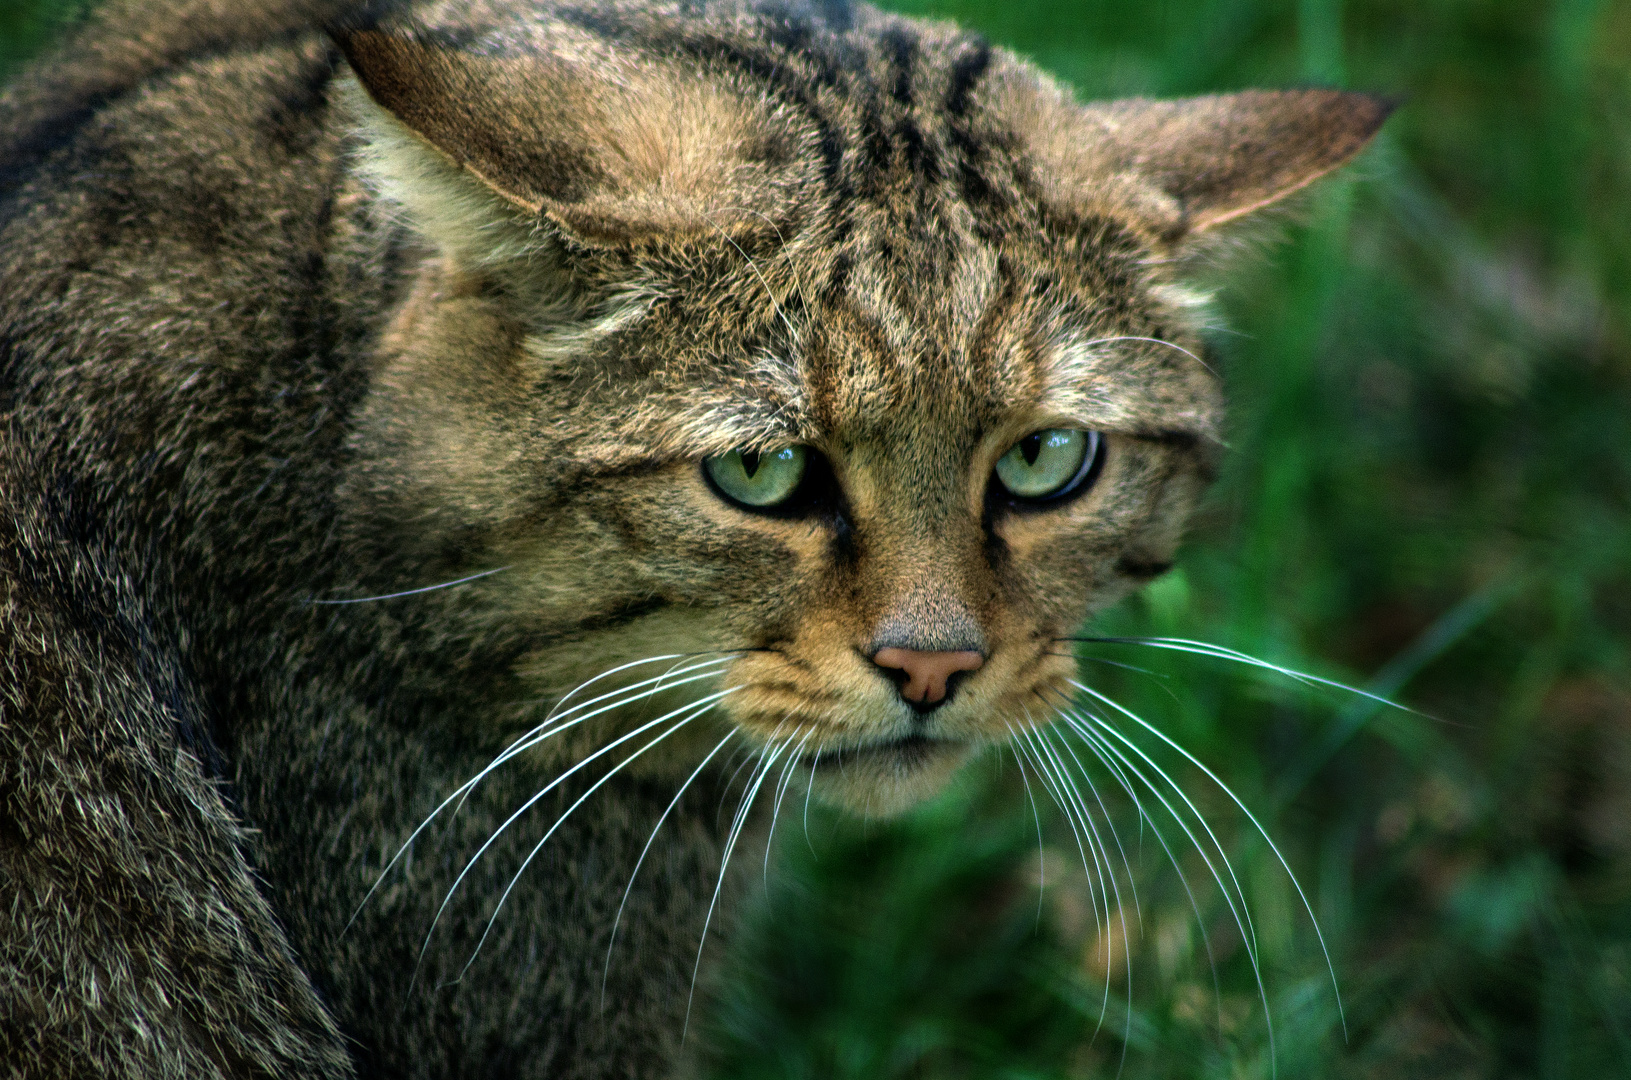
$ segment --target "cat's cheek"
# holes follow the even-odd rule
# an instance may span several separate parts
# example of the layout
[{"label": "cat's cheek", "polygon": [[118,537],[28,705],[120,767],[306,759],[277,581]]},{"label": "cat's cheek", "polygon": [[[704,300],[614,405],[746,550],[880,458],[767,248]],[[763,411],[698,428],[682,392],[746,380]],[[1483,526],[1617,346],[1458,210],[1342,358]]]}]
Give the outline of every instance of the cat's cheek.
[{"label": "cat's cheek", "polygon": [[695,565],[712,565],[719,572],[711,578],[706,594],[696,598],[700,602],[719,602],[728,598],[747,619],[782,623],[795,592],[817,590],[830,574],[833,558],[834,530],[815,518],[785,518],[756,514],[726,504],[696,478],[686,478],[682,513],[674,516],[671,549],[684,552]]},{"label": "cat's cheek", "polygon": [[1016,621],[1028,628],[1058,628],[1059,633],[1069,632],[1100,600],[1122,540],[1114,526],[1086,506],[1053,514],[1015,515],[998,524],[997,536],[1006,547],[1004,590],[1006,602]]}]

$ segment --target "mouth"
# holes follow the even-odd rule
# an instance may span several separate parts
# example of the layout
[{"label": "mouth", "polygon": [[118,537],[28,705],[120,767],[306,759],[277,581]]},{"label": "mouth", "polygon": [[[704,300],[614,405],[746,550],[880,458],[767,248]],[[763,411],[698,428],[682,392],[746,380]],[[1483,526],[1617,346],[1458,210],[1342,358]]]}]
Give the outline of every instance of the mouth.
[{"label": "mouth", "polygon": [[889,763],[897,768],[914,769],[926,765],[938,752],[951,748],[952,744],[914,733],[898,739],[861,746],[819,751],[806,755],[804,763],[822,773],[864,763]]},{"label": "mouth", "polygon": [[801,757],[811,771],[813,790],[822,801],[860,813],[890,815],[904,811],[941,791],[955,772],[968,761],[975,748],[971,742],[914,734],[864,745],[825,749]]}]

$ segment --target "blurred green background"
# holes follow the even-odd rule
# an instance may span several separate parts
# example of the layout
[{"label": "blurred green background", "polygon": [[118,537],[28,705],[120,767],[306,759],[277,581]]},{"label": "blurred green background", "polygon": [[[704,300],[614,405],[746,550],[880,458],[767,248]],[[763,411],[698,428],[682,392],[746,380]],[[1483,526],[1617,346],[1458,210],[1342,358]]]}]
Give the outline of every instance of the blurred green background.
[{"label": "blurred green background", "polygon": [[[1193,637],[1399,698],[1414,714],[1210,658],[1129,645],[1083,646],[1089,680],[1202,759],[1258,817],[1305,889],[1343,994],[1340,1013],[1315,925],[1274,853],[1216,783],[1123,716],[1124,752],[1160,787],[1133,744],[1170,775],[1211,823],[1216,845],[1170,786],[1162,789],[1199,846],[1125,764],[1117,767],[1149,811],[1141,820],[1115,774],[1096,764],[1080,783],[1098,833],[1074,833],[1039,778],[1005,754],[948,797],[899,822],[847,822],[817,810],[785,813],[776,865],[697,1039],[718,1078],[1069,1077],[1631,1077],[1631,3],[1602,0],[991,0],[915,0],[899,10],[956,19],[1033,58],[1090,97],[1192,94],[1254,86],[1336,85],[1397,95],[1404,104],[1360,163],[1320,188],[1278,238],[1219,274],[1217,337],[1233,404],[1229,459],[1176,572],[1096,621],[1092,633]],[[0,74],[45,40],[53,4],[7,0],[0,7]],[[1087,883],[1095,834],[1118,881],[1106,898]]]}]

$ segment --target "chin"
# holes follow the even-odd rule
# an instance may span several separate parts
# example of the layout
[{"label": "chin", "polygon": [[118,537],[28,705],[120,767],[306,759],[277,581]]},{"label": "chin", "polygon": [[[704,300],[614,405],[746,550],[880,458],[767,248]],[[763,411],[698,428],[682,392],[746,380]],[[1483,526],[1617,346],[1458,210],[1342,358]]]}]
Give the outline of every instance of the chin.
[{"label": "chin", "polygon": [[916,736],[866,747],[824,752],[815,764],[813,793],[822,801],[855,813],[873,816],[896,816],[939,793],[975,753],[975,746],[967,742],[940,741]]}]

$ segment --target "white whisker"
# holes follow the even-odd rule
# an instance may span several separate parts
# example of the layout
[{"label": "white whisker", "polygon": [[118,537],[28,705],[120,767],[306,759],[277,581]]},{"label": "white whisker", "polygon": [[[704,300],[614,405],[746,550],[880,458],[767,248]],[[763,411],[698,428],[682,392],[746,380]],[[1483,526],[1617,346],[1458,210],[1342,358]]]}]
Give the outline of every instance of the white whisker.
[{"label": "white whisker", "polygon": [[503,566],[442,583],[386,594],[368,597],[347,599],[308,599],[304,603],[315,606],[334,606],[367,603],[394,599],[437,591],[465,584],[508,570],[511,566]]},{"label": "white whisker", "polygon": [[1215,377],[1220,377],[1216,371],[1203,359],[1193,352],[1175,343],[1161,338],[1130,335],[1119,335],[1092,339],[1082,343],[1080,347],[1089,348],[1096,345],[1127,341],[1133,341],[1157,344],[1171,348],[1192,359]]},{"label": "white whisker", "polygon": [[[1243,888],[1224,847],[1205,816],[1182,788],[1159,765],[1138,749],[1141,758],[1166,781],[1189,809],[1217,852],[1228,874],[1241,904],[1236,918],[1241,924],[1240,928],[1248,943],[1248,951],[1256,963],[1257,937]],[[1128,710],[1101,693],[1072,680],[1072,684],[1097,700],[1112,707],[1126,715],[1133,716]],[[1131,746],[1135,746],[1111,725],[1101,722],[1101,726]],[[1200,768],[1199,762],[1163,735],[1163,741],[1184,753],[1185,757]],[[1207,770],[1213,781],[1223,787],[1222,782]],[[1149,727],[1141,718],[1134,717],[1140,724]],[[1233,799],[1234,794],[1225,787],[1225,791]],[[1234,799],[1237,804],[1243,806],[1238,799]]]},{"label": "white whisker", "polygon": [[734,692],[736,688],[728,688],[709,695],[697,702],[689,703],[646,723],[623,735],[578,762],[550,782],[528,799],[501,824],[466,863],[449,888],[432,922],[420,951],[419,962],[423,960],[436,926],[460,885],[481,857],[516,820],[546,795],[586,766],[631,739],[693,708],[710,705]]},{"label": "white whisker", "polygon": [[1102,694],[1072,680],[1072,684],[1131,719],[1181,755],[1210,779],[1237,807],[1254,827],[1275,856],[1293,885],[1309,917],[1327,964],[1345,1038],[1347,1034],[1345,1014],[1333,962],[1313,907],[1288,861],[1257,817],[1233,791],[1208,767],[1187,750],[1153,725]]},{"label": "white whisker", "polygon": [[1139,645],[1198,655],[1225,660],[1273,672],[1309,686],[1321,686],[1353,694],[1381,705],[1416,715],[1422,715],[1415,710],[1362,688],[1276,664],[1228,647],[1189,639],[1165,637],[1082,637],[1061,639],[1086,644],[1116,644]]},{"label": "white whisker", "polygon": [[713,221],[710,215],[701,213],[703,220],[740,254],[765,290],[774,312],[787,328],[792,341],[796,342],[799,338],[798,330],[784,312],[776,298],[775,292],[760,270],[755,260],[723,229]]},{"label": "white whisker", "polygon": [[[763,760],[764,748],[756,752],[748,748],[746,757],[736,767],[721,790],[719,805],[716,814],[716,826],[722,817],[723,805],[742,770],[752,765],[753,769],[744,788],[744,796]],[[772,733],[771,738],[773,739],[785,722],[785,716]],[[730,758],[725,764],[728,768]],[[732,759],[736,756],[733,751]]]},{"label": "white whisker", "polygon": [[[704,661],[679,670],[681,675],[700,670],[704,673],[664,684],[675,672],[675,666],[661,674],[602,694],[557,715],[553,714],[511,743],[463,787],[457,812],[476,784],[501,765],[552,737],[599,715],[652,698],[666,691],[694,682],[712,678],[719,674],[716,668],[729,661],[728,656],[717,659]],[[567,720],[573,713],[609,699],[618,699],[571,720]]]},{"label": "white whisker", "polygon": [[1037,921],[1040,925],[1042,916],[1046,883],[1045,858],[1045,850],[1039,812],[1017,745],[1017,734],[1012,725],[1008,725],[1011,737],[1009,747],[1016,760],[1033,814],[1037,836],[1039,877]]},{"label": "white whisker", "polygon": [[[1087,771],[1061,732],[1055,735],[1075,763],[1079,774],[1086,779],[1121,855],[1125,874],[1133,897],[1138,923],[1143,932],[1142,909],[1137,890],[1137,884],[1126,853],[1106,807]],[[1130,937],[1125,917],[1125,905],[1121,903],[1118,889],[1118,907],[1125,953],[1125,977],[1127,1005],[1124,1011],[1124,1027],[1118,1075],[1124,1070],[1131,1043],[1132,1001],[1132,962]],[[1144,811],[1135,793],[1124,782],[1123,786],[1128,792],[1139,815],[1143,817]],[[1046,741],[1046,730],[1038,730],[1038,737]],[[1107,956],[1107,989],[1109,962],[1111,958]],[[1061,771],[1069,774],[1060,761]],[[1099,1023],[1103,1024],[1103,1012]]]},{"label": "white whisker", "polygon": [[705,919],[694,964],[682,1033],[682,1046],[688,1032],[689,1019],[694,1001],[695,988],[707,935],[728,868],[729,861],[758,793],[781,751],[792,741],[790,737],[772,750],[769,744],[759,755],[763,766],[750,777],[751,788],[745,791],[722,854],[721,868]]},{"label": "white whisker", "polygon": [[[1086,804],[1068,767],[1049,741],[1045,729],[1039,728],[1027,734],[1034,751],[1045,754],[1059,783],[1076,805],[1078,815],[1088,828],[1102,858],[1105,872],[1115,893],[1118,908],[1122,907],[1118,884],[1108,859],[1108,846],[1104,844],[1091,810]],[[1131,879],[1130,866],[1116,836],[1108,813],[1088,777],[1083,774],[1093,792],[1104,821],[1117,843],[1130,883]]]},{"label": "white whisker", "polygon": [[[1107,758],[1088,742],[1088,745],[1096,758],[1116,780],[1136,808],[1141,840],[1144,825],[1147,821],[1153,829],[1154,823],[1147,813],[1134,786],[1129,780],[1126,774],[1114,760]],[[1055,713],[1068,721],[1065,714],[1073,705],[1071,698],[1056,690],[1051,690],[1060,703],[1049,706]],[[1088,774],[1086,767],[1082,764],[1067,740],[1063,740],[1063,744],[1076,762],[1083,776]],[[1038,697],[1047,703],[1042,694],[1038,693]]]},{"label": "white whisker", "polygon": [[[550,718],[516,739],[479,772],[444,798],[410,834],[384,866],[341,932],[349,928],[383,883],[386,876],[426,828],[451,804],[463,801],[486,776],[506,761],[549,738],[593,717],[649,697],[655,690],[636,693],[564,723],[574,712],[633,691],[655,680],[644,680],[631,686],[607,693],[576,706],[555,718],[553,728]],[[727,662],[722,660],[702,662],[688,671]],[[712,677],[710,672],[684,681],[689,682]],[[614,670],[622,670],[635,665],[629,664]],[[671,659],[665,656],[654,660]]]},{"label": "white whisker", "polygon": [[805,289],[803,280],[788,248],[786,239],[781,230],[770,216],[755,208],[744,206],[736,206],[731,209],[750,213],[764,220],[776,234],[780,245],[780,252],[792,277],[794,285],[798,292],[807,314],[815,310]]},{"label": "white whisker", "polygon": [[[1095,908],[1097,938],[1102,938],[1110,928],[1113,920],[1110,904],[1112,889],[1116,892],[1119,907],[1119,888],[1115,885],[1113,872],[1102,850],[1102,842],[1097,842],[1097,834],[1088,817],[1085,807],[1075,796],[1064,778],[1049,767],[1048,761],[1037,745],[1033,731],[1023,731],[1020,737],[1028,747],[1034,766],[1047,784],[1056,803],[1067,818],[1080,817],[1084,833],[1078,833],[1078,845],[1085,834],[1088,849],[1093,855],[1093,866],[1089,879],[1097,877],[1104,918],[1099,919],[1099,909]],[[1099,1020],[1090,1042],[1095,1039],[1108,1012],[1111,966],[1107,961],[1105,971],[1105,985]],[[1073,832],[1078,827],[1072,822]]]},{"label": "white whisker", "polygon": [[[1061,770],[1068,776],[1079,775],[1086,782],[1109,832],[1117,846],[1124,868],[1125,877],[1130,887],[1139,921],[1142,927],[1141,905],[1137,893],[1137,887],[1127,854],[1114,825],[1113,819],[1088,771],[1067,741],[1060,736],[1059,741],[1077,768],[1073,775],[1055,750],[1051,752]],[[1048,729],[1038,729],[1037,735],[1046,745]]]},{"label": "white whisker", "polygon": [[[505,903],[527,868],[547,842],[581,805],[625,767],[656,745],[715,707],[716,699],[689,713],[625,758],[588,788],[563,812],[533,847],[510,880],[500,897],[482,935],[455,981],[459,981],[474,962],[488,937]],[[728,690],[721,693],[721,697],[733,692]]]},{"label": "white whisker", "polygon": [[[671,674],[682,663],[697,656],[712,655],[714,650],[694,653],[680,653],[662,654],[628,662],[606,670],[579,684],[560,698],[550,710],[542,723],[546,724],[577,694],[597,682],[633,668],[669,660],[678,662],[662,675],[622,688],[626,691],[650,682],[657,682]],[[707,664],[723,664],[731,658],[728,654],[702,663]],[[720,653],[733,653],[735,650],[719,650]],[[603,700],[606,695],[602,695],[594,700]]]},{"label": "white whisker", "polygon": [[[1067,708],[1060,711],[1067,724],[1085,739],[1090,739],[1093,725],[1113,736],[1133,751],[1157,775],[1168,785],[1194,816],[1217,852],[1236,890],[1233,894],[1197,835],[1159,787],[1114,745],[1106,741],[1103,745],[1130,769],[1163,806],[1203,860],[1241,932],[1246,953],[1256,975],[1272,1045],[1273,1039],[1272,1018],[1269,1014],[1265,988],[1262,983],[1255,936],[1250,930],[1251,924],[1245,896],[1226,853],[1204,816],[1180,786],[1143,749],[1101,718]],[[1189,894],[1212,966],[1215,986],[1218,990],[1220,1032],[1222,1027],[1221,990],[1217,983],[1216,964],[1199,907],[1179,864],[1152,819],[1151,825]]]},{"label": "white whisker", "polygon": [[[1091,848],[1091,840],[1084,841],[1084,836],[1070,807],[1044,773],[1040,764],[1034,761],[1034,746],[1028,753],[1038,774],[1039,781],[1044,783],[1045,789],[1063,814],[1071,830],[1081,858],[1085,879],[1088,883],[1090,907],[1094,913],[1096,928],[1101,933],[1104,925],[1099,922],[1100,912],[1099,894],[1102,884],[1096,873],[1097,853],[1093,854],[1091,867],[1088,852]],[[1026,749],[1025,733],[1008,725],[1018,755],[1018,749]],[[1026,709],[1027,718],[1034,726],[1035,722]],[[1032,803],[1033,815],[1037,811],[1033,797]],[[1106,900],[1104,910],[1108,918],[1108,904]],[[1039,847],[1041,842],[1039,826]],[[1025,768],[1021,767],[1023,777]]]},{"label": "white whisker", "polygon": [[[554,710],[543,721],[515,740],[471,781],[476,782],[495,768],[536,745],[544,739],[595,716],[654,696],[677,687],[716,676],[718,667],[730,661],[728,656],[696,663],[678,670],[678,674],[690,677],[664,683],[677,673],[675,666],[659,675],[608,691],[557,714]],[[565,722],[572,714],[612,699],[617,699],[610,704],[587,713],[569,722]],[[655,659],[672,659],[671,655]],[[634,665],[624,665],[620,670]]]},{"label": "white whisker", "polygon": [[816,853],[809,832],[809,824],[808,820],[810,800],[815,784],[815,778],[821,752],[821,748],[818,747],[811,764],[810,777],[806,792],[803,816],[804,833],[812,856],[816,857]]},{"label": "white whisker", "polygon": [[[1220,890],[1227,900],[1227,888],[1211,861],[1182,817],[1155,784],[1118,748],[1095,734],[1084,715],[1066,710],[1060,713],[1072,730],[1088,744],[1103,761],[1105,752],[1118,759],[1157,799],[1195,847]],[[1189,901],[1209,964],[1214,986],[1220,1034],[1223,1026],[1221,991],[1216,958],[1206,926],[1206,921],[1192,886],[1177,856],[1154,820],[1145,814],[1151,829],[1177,875]],[[1135,797],[1135,801],[1143,813],[1142,804]]]},{"label": "white whisker", "polygon": [[[1108,859],[1108,852],[1068,767],[1049,741],[1047,729],[1036,729],[1034,741],[1053,761],[1060,782],[1068,787],[1079,808],[1079,813],[1092,831],[1104,860],[1105,870],[1115,895],[1117,916],[1123,940],[1126,988],[1129,1004],[1132,996],[1132,954],[1129,930],[1125,914],[1125,906],[1118,883]],[[1076,762],[1079,775],[1086,781],[1097,803],[1105,824],[1117,846],[1141,925],[1141,910],[1130,864],[1110,816],[1091,778],[1081,766],[1079,759],[1071,752],[1072,760]],[[1101,1008],[1100,1027],[1108,1007],[1109,984],[1113,958],[1110,952],[1111,941],[1106,940],[1106,972],[1105,1005]],[[1123,1051],[1124,1061],[1131,1027],[1124,1032]],[[1130,1025],[1131,1015],[1129,1010],[1125,1021]]]},{"label": "white whisker", "polygon": [[[1144,777],[1146,784],[1190,840],[1213,878],[1241,933],[1245,952],[1253,970],[1265,1014],[1265,1024],[1269,1037],[1271,1061],[1274,1061],[1275,1039],[1271,1008],[1268,1001],[1247,901],[1231,862],[1204,815],[1172,777],[1139,746],[1102,718],[1086,713],[1075,713],[1075,717],[1085,723],[1096,724],[1099,730],[1111,735],[1136,754],[1156,775],[1160,776],[1187,807],[1210,840],[1235,888],[1233,893],[1193,831],[1156,786]],[[1097,699],[1103,696],[1082,686]],[[1130,766],[1131,762],[1118,751],[1118,756]]]},{"label": "white whisker", "polygon": [[788,756],[773,799],[771,819],[765,845],[763,874],[765,884],[768,888],[768,863],[776,825],[779,818],[781,804],[799,756],[804,746],[815,733],[813,726]]},{"label": "white whisker", "polygon": [[658,819],[632,871],[611,928],[603,974],[601,993],[601,1007],[603,1008],[610,963],[620,921],[640,869],[660,830],[686,791],[713,758],[738,732],[734,727],[703,759],[681,785]]}]

